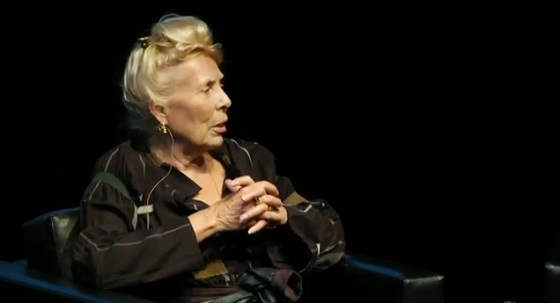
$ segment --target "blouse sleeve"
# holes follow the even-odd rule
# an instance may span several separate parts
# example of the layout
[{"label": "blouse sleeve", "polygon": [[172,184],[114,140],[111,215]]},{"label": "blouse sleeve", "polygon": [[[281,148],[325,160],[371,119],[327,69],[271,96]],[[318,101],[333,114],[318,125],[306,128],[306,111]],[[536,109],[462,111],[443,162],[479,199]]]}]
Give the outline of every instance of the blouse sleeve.
[{"label": "blouse sleeve", "polygon": [[247,149],[251,157],[256,172],[255,177],[268,180],[274,183],[280,191],[280,195],[288,214],[288,223],[284,226],[271,231],[271,239],[268,247],[269,255],[276,266],[297,269],[302,272],[319,271],[327,269],[341,260],[346,252],[346,245],[344,229],[339,215],[331,203],[320,199],[309,199],[299,195],[289,177],[278,175],[275,163],[275,156],[266,148],[258,144],[247,144]]},{"label": "blouse sleeve", "polygon": [[[343,257],[346,250],[345,235],[342,223],[339,215],[332,205],[326,201],[319,199],[307,199],[298,194],[293,187],[291,182],[287,177],[279,176],[277,180],[279,188],[284,192],[289,192],[283,199],[283,202],[288,214],[288,222],[281,232],[284,234],[281,245],[288,248],[293,248],[294,238],[299,239],[303,245],[299,246],[306,249],[300,253],[293,252],[285,253],[286,256],[292,256],[295,260],[299,259],[301,255],[307,256],[307,260],[302,260],[298,267],[299,271],[304,272],[320,271],[327,269],[340,261]],[[283,260],[275,260],[280,264]]]}]

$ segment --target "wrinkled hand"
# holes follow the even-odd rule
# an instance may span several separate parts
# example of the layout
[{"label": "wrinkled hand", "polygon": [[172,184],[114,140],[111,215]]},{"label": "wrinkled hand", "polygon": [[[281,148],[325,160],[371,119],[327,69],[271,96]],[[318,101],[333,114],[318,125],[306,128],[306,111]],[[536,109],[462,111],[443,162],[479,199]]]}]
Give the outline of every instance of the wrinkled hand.
[{"label": "wrinkled hand", "polygon": [[279,198],[279,192],[277,188],[269,182],[265,181],[254,182],[252,178],[248,176],[244,176],[231,180],[226,180],[226,185],[232,193],[231,195],[241,194],[241,199],[245,202],[241,210],[242,211],[239,217],[239,223],[249,228],[248,233],[252,234],[257,232],[265,227],[272,228],[278,225],[286,224],[288,219],[286,210],[283,206],[282,202]]}]

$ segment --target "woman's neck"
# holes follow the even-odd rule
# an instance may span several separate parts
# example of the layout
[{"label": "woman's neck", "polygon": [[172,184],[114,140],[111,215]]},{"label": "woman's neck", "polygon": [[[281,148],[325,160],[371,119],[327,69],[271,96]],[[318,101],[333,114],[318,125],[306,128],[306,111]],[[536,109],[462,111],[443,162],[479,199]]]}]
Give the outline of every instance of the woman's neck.
[{"label": "woman's neck", "polygon": [[157,157],[161,161],[171,164],[181,170],[204,171],[208,170],[208,160],[211,160],[211,156],[207,152],[198,150],[194,148],[189,144],[181,140],[176,139],[172,142],[168,137],[155,136],[149,140],[150,152]]}]

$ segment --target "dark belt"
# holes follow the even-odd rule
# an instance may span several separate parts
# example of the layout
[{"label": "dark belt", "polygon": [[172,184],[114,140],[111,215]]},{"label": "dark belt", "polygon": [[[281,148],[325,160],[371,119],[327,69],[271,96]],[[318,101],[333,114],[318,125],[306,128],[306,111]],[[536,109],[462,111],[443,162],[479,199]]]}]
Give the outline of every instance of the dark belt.
[{"label": "dark belt", "polygon": [[240,276],[239,274],[227,273],[223,273],[225,274],[221,274],[202,279],[196,280],[201,284],[206,285],[210,285],[227,286],[236,285],[238,280]]}]

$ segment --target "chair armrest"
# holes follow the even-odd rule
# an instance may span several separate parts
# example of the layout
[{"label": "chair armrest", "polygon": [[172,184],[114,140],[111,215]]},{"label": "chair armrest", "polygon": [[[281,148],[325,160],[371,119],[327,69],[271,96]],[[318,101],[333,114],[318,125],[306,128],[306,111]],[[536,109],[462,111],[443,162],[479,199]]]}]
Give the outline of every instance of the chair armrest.
[{"label": "chair armrest", "polygon": [[550,252],[545,265],[545,303],[553,303],[560,302],[560,233],[558,236]]},{"label": "chair armrest", "polygon": [[[443,303],[443,276],[432,271],[369,257],[348,254],[339,264],[324,272],[308,275],[304,281],[304,295],[302,303],[333,300],[333,295],[341,293],[347,295],[350,302],[433,303]],[[121,302],[134,303],[153,303],[153,302],[114,291],[96,290],[87,289],[63,278],[57,278],[28,268],[25,261],[10,262],[0,261],[0,292],[4,295],[13,295],[22,301],[35,302],[39,301],[113,303]]]},{"label": "chair armrest", "polygon": [[22,260],[13,262],[0,261],[0,291],[3,297],[12,297],[17,299],[22,302],[78,302],[111,303],[123,302],[130,303],[153,303],[153,302],[114,291],[100,290],[93,290],[81,287],[69,280],[62,278],[58,278],[28,268],[26,260]]},{"label": "chair armrest", "polygon": [[560,262],[555,262],[551,261],[546,262],[545,267],[546,282],[545,291],[545,302],[548,303],[560,302]]},{"label": "chair armrest", "polygon": [[[305,289],[309,290],[309,296],[316,300],[326,300],[332,297],[332,292],[346,294],[351,302],[358,302],[439,303],[444,303],[444,276],[429,270],[379,259],[351,254],[347,254],[344,260],[325,272],[316,274],[304,281],[304,285],[309,284]],[[329,293],[324,292],[329,289]]]}]

